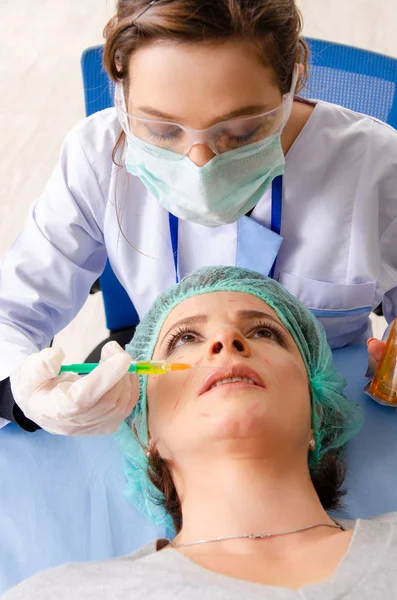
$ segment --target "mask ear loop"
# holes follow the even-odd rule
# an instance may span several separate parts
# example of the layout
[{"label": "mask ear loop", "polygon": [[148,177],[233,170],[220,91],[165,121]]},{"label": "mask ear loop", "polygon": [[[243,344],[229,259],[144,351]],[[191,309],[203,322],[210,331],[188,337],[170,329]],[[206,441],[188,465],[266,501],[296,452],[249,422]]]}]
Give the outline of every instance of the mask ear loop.
[{"label": "mask ear loop", "polygon": [[124,87],[122,82],[118,82],[115,86],[114,97],[114,105],[118,114],[119,120],[121,116],[125,124],[121,123],[123,131],[128,130],[128,113],[126,107],[124,92]]},{"label": "mask ear loop", "polygon": [[283,96],[283,109],[285,113],[284,116],[282,126],[283,131],[290,117],[292,109],[295,93],[297,83],[299,74],[299,68],[298,64],[295,64],[294,71],[292,77],[291,87],[289,92]]}]

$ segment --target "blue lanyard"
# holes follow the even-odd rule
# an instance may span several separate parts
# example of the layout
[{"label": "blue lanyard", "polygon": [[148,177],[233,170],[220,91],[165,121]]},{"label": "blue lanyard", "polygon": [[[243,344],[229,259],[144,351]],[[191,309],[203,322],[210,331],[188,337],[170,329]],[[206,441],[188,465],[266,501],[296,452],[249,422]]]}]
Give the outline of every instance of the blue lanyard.
[{"label": "blue lanyard", "polygon": [[[272,198],[271,221],[271,230],[279,235],[280,235],[281,231],[282,211],[282,191],[283,179],[282,175],[275,177],[272,183]],[[276,258],[269,273],[269,277],[273,278],[274,274],[275,266],[277,258]]]},{"label": "blue lanyard", "polygon": [[178,219],[174,214],[169,213],[169,219],[170,233],[172,249],[174,262],[176,279],[176,283],[179,283],[178,268]]},{"label": "blue lanyard", "polygon": [[[272,196],[271,219],[271,230],[280,235],[281,230],[282,210],[282,193],[283,177],[280,175],[275,178],[272,183]],[[171,242],[176,276],[176,283],[179,283],[178,270],[178,218],[169,212],[169,221]],[[269,277],[273,278],[276,260],[269,273]]]}]

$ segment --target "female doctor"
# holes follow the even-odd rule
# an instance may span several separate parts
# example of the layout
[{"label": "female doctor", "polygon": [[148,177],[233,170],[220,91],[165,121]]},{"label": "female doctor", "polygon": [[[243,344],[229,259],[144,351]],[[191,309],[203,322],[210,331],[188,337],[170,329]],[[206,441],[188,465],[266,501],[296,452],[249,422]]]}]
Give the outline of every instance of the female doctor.
[{"label": "female doctor", "polygon": [[[114,343],[104,347],[101,366],[88,376],[57,375],[63,358],[61,349],[43,349],[58,331],[71,321],[86,300],[90,287],[102,272],[107,257],[141,317],[159,294],[186,274],[203,265],[238,265],[275,277],[322,321],[332,348],[364,341],[369,337],[368,316],[381,303],[388,322],[397,314],[397,132],[377,120],[325,102],[309,102],[293,96],[307,77],[308,50],[301,36],[302,22],[294,0],[118,0],[116,13],[105,28],[104,65],[116,84],[115,107],[98,113],[78,124],[66,138],[58,164],[41,198],[34,204],[23,230],[2,262],[0,273],[0,415],[30,431],[42,427],[53,433],[86,435],[112,432],[131,411],[138,394],[136,378],[127,374],[130,357]],[[374,366],[382,349],[382,341],[371,340],[368,347]]]}]

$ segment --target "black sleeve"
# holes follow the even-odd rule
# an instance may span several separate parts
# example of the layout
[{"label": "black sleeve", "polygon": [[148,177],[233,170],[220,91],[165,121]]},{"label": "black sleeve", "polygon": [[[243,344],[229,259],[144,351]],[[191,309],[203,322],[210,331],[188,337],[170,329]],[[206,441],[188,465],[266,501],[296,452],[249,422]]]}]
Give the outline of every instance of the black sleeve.
[{"label": "black sleeve", "polygon": [[26,417],[14,400],[12,392],[9,378],[6,379],[0,382],[0,417],[13,422],[26,431],[33,432],[41,428],[32,421]]}]

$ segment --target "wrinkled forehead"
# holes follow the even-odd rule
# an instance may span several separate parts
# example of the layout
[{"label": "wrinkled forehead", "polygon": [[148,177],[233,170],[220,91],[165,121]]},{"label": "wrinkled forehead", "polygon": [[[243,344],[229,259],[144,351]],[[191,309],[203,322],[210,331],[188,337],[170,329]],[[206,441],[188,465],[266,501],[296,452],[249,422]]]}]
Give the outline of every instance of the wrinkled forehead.
[{"label": "wrinkled forehead", "polygon": [[165,321],[163,326],[168,325],[184,316],[193,315],[197,310],[201,310],[209,316],[215,315],[230,315],[242,309],[252,308],[269,313],[274,317],[278,319],[276,312],[263,300],[257,296],[245,292],[233,291],[228,291],[216,291],[194,296],[184,300],[180,303],[170,312]]}]

